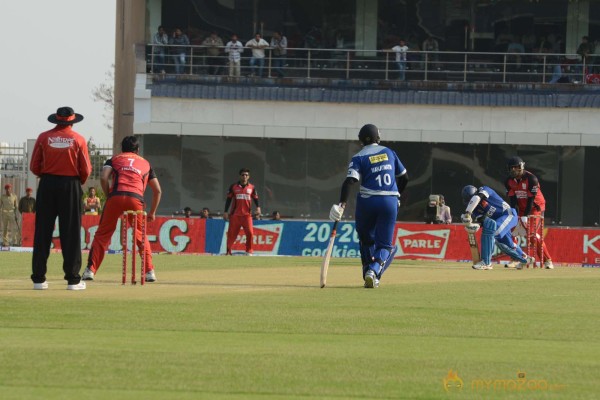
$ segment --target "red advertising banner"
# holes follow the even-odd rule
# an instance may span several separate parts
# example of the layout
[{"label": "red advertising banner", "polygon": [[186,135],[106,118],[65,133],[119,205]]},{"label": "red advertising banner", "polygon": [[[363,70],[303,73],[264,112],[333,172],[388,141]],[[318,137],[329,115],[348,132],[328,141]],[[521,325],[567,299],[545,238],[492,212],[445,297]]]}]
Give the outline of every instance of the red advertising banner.
[{"label": "red advertising banner", "polygon": [[[147,235],[153,252],[192,253],[204,253],[206,240],[206,220],[198,218],[181,218],[157,217],[155,221],[147,223]],[[82,220],[82,228],[81,232],[82,244],[82,249],[90,249],[94,234],[98,227],[100,216],[83,215]],[[24,214],[22,226],[22,246],[27,247],[33,247],[34,225],[35,214]],[[121,226],[119,221],[111,240],[108,251],[121,251],[120,233]],[[57,224],[53,233],[53,248],[60,249],[59,233]],[[131,242],[131,232],[129,236]]]},{"label": "red advertising banner", "polygon": [[[443,225],[411,224],[397,223],[395,233],[395,242],[398,248],[396,258],[409,259],[422,259],[454,261],[458,260],[463,261],[470,260],[471,258],[466,232],[463,225]],[[555,263],[564,264],[600,264],[600,229],[545,227],[544,232],[544,241]],[[496,251],[494,259],[498,261],[508,260],[508,257]],[[526,251],[526,242],[522,237],[520,244]],[[479,244],[481,230],[477,234]]]}]

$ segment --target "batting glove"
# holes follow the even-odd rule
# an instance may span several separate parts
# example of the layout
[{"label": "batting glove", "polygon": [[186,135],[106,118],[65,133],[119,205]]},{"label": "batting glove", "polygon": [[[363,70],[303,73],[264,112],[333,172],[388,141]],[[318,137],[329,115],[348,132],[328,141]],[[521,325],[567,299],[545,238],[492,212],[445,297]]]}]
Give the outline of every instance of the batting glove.
[{"label": "batting glove", "polygon": [[477,224],[469,223],[469,224],[465,226],[466,231],[470,233],[475,234],[480,228],[481,227]]},{"label": "batting glove", "polygon": [[337,204],[334,204],[331,209],[330,212],[329,218],[333,221],[340,221],[344,211],[343,207]]},{"label": "batting glove", "polygon": [[472,223],[472,220],[471,213],[467,212],[461,215],[461,221],[466,224],[468,224]]}]

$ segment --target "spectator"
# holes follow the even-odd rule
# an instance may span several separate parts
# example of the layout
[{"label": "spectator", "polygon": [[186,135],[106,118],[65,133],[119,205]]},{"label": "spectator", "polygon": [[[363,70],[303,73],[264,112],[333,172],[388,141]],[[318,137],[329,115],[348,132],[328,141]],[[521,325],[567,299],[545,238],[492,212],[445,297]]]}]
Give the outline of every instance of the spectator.
[{"label": "spectator", "polygon": [[577,49],[577,53],[581,58],[581,64],[577,68],[577,73],[581,73],[586,74],[588,73],[588,67],[590,63],[592,56],[593,50],[588,36],[583,36],[582,41],[579,45]]},{"label": "spectator", "polygon": [[158,72],[165,73],[166,66],[165,63],[165,59],[166,49],[165,45],[169,45],[169,40],[168,36],[163,27],[164,26],[159,26],[158,31],[154,34],[152,42],[153,46],[153,55],[154,55],[152,68],[152,72]]},{"label": "spectator", "polygon": [[440,69],[439,64],[439,44],[437,40],[431,36],[428,36],[422,45],[422,51],[428,52],[427,57],[433,68]]},{"label": "spectator", "polygon": [[450,224],[452,223],[452,219],[450,207],[445,204],[445,200],[443,195],[439,195],[440,209],[440,222],[446,224]]},{"label": "spectator", "polygon": [[20,199],[18,209],[21,214],[26,213],[35,213],[36,201],[34,197],[32,197],[32,192],[33,192],[32,188],[26,188],[26,195]]},{"label": "spectator", "polygon": [[101,207],[101,202],[100,198],[96,195],[96,191],[95,187],[90,187],[88,190],[88,195],[84,201],[84,209],[85,215],[98,215],[100,211]]},{"label": "spectator", "polygon": [[[252,56],[250,60],[250,66],[252,70],[251,76],[257,76],[262,77],[262,73],[264,66],[265,57],[265,53],[264,49],[270,45],[262,38],[260,33],[256,33],[254,38],[248,41],[245,46],[252,49]],[[257,68],[256,66],[258,63],[258,73],[256,73]]]},{"label": "spectator", "polygon": [[509,68],[513,70],[520,70],[522,61],[522,54],[526,52],[524,47],[518,38],[514,38],[509,44],[507,48]]},{"label": "spectator", "polygon": [[212,219],[211,215],[210,217],[210,212],[209,208],[205,207],[201,210],[200,217],[200,218],[205,219]]},{"label": "spectator", "polygon": [[223,215],[224,220],[229,220],[229,226],[227,234],[227,246],[226,255],[232,255],[232,247],[238,235],[240,228],[244,228],[244,233],[246,237],[246,254],[250,256],[253,252],[252,246],[253,242],[252,204],[252,200],[255,204],[256,210],[255,214],[260,216],[261,212],[258,199],[258,195],[254,186],[249,182],[250,174],[250,170],[246,168],[242,168],[239,172],[240,180],[229,187]]},{"label": "spectator", "polygon": [[[121,153],[114,156],[105,162],[100,179],[102,188],[107,199],[104,211],[92,243],[88,258],[87,266],[83,274],[82,280],[93,280],[102,262],[118,222],[124,211],[140,212],[145,210],[144,193],[148,185],[152,191],[152,197],[150,209],[147,215],[147,221],[152,223],[156,218],[156,211],[160,201],[162,193],[159,182],[149,162],[139,155],[139,144],[136,136],[126,136],[121,143]],[[155,282],[156,278],[150,244],[147,235],[143,247],[142,245],[141,218],[136,218],[137,224],[133,236],[141,256],[143,250],[146,261],[145,272],[145,281],[150,282]]]},{"label": "spectator", "polygon": [[211,75],[218,75],[220,71],[222,62],[221,61],[221,52],[224,45],[222,39],[213,31],[202,43],[203,46],[206,46],[206,50],[207,56],[206,62],[208,66],[208,73]]},{"label": "spectator", "polygon": [[556,64],[553,65],[552,70],[552,76],[550,81],[549,82],[550,84],[559,83],[569,83],[569,79],[568,75],[565,74],[564,68],[565,68],[561,63],[562,60],[558,60],[557,59]]},{"label": "spectator", "polygon": [[275,220],[281,220],[281,215],[279,211],[273,211],[272,215],[272,219]]},{"label": "spectator", "polygon": [[238,39],[237,35],[233,34],[230,41],[226,44],[225,51],[228,55],[229,65],[229,76],[236,77],[241,77],[241,55],[244,49],[243,45]]},{"label": "spectator", "polygon": [[577,53],[581,58],[582,64],[583,62],[586,66],[587,65],[589,61],[589,57],[592,52],[591,46],[589,42],[589,38],[588,36],[584,36],[583,35],[582,40],[577,49]]},{"label": "spectator", "polygon": [[[58,216],[61,248],[63,259],[64,279],[68,281],[67,290],[82,290],[86,288],[85,282],[81,282],[80,272],[81,268],[81,236],[82,192],[81,185],[85,184],[92,170],[86,141],[80,134],[72,130],[72,125],[83,120],[83,116],[74,112],[71,107],[62,107],[48,117],[49,122],[56,124],[56,127],[39,135],[37,139],[31,157],[30,166],[31,172],[40,178],[37,194],[36,214],[31,276],[35,290],[44,290],[48,288],[46,280],[47,265],[55,223]],[[68,146],[59,145],[69,142]]]},{"label": "spectator", "polygon": [[171,39],[169,40],[169,44],[176,46],[171,49],[173,54],[173,58],[175,66],[175,74],[183,74],[186,63],[186,56],[187,48],[190,44],[188,37],[184,34],[180,28],[176,28]]},{"label": "spectator", "polygon": [[190,218],[192,215],[192,209],[189,207],[185,207],[184,210],[184,217],[186,218]]},{"label": "spectator", "polygon": [[20,240],[20,234],[18,231],[18,217],[17,213],[18,209],[18,200],[16,195],[12,191],[12,185],[8,183],[4,185],[4,192],[0,197],[0,212],[2,215],[2,224],[3,228],[2,243],[3,246],[9,246],[18,244]]},{"label": "spectator", "polygon": [[407,66],[407,55],[408,47],[404,39],[400,39],[398,45],[395,46],[390,50],[396,53],[396,61],[399,72],[399,77],[397,78],[401,81],[405,81],[405,73]]},{"label": "spectator", "polygon": [[273,62],[273,70],[276,76],[281,78],[285,76],[283,69],[285,62],[287,54],[287,38],[282,35],[280,31],[276,31],[273,35],[271,42]]}]

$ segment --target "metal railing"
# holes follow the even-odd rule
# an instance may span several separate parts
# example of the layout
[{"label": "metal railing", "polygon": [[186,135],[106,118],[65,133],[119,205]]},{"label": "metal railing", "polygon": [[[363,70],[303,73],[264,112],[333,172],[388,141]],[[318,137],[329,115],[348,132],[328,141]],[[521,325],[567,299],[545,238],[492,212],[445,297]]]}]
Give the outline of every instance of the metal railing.
[{"label": "metal railing", "polygon": [[[515,82],[528,83],[599,83],[600,56],[582,61],[578,54],[531,53],[450,52],[407,51],[406,55],[405,74],[407,80],[506,83]],[[284,77],[306,78],[351,79],[397,80],[401,76],[396,58],[397,54],[391,50],[308,49],[304,48],[288,48],[285,56],[276,57],[271,48],[266,48],[263,68],[250,66],[252,50],[245,47],[241,60],[241,76],[255,76],[267,78]],[[229,75],[228,58],[223,47],[219,47],[219,55],[208,56],[206,46],[186,46],[183,51],[185,61],[176,68],[175,57],[180,57],[181,46],[157,45],[147,45],[147,73],[174,75]]]}]

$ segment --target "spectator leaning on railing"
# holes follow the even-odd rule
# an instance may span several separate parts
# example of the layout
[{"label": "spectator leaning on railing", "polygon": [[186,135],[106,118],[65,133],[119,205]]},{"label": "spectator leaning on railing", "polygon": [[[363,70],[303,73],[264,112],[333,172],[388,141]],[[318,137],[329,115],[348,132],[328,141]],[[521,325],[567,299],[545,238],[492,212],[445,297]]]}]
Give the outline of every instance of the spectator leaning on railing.
[{"label": "spectator leaning on railing", "polygon": [[242,43],[238,40],[238,36],[235,34],[233,34],[230,41],[226,44],[225,51],[228,55],[229,65],[229,76],[240,77],[241,73],[241,55],[244,51],[244,47]]},{"label": "spectator leaning on railing", "polygon": [[222,49],[224,45],[222,39],[213,31],[201,44],[206,47],[206,51],[207,57],[206,62],[208,66],[208,74],[213,75],[218,75],[220,71],[222,63],[221,58],[220,59]]}]

